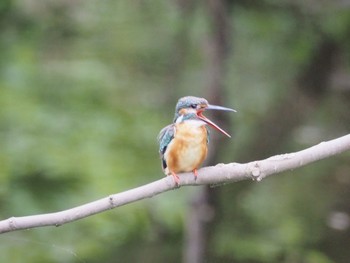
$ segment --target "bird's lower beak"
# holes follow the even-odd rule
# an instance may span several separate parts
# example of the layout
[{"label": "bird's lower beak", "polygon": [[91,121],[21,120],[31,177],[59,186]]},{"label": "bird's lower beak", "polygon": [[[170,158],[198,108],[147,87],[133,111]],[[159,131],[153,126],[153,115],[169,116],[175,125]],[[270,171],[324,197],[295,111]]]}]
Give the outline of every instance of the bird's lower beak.
[{"label": "bird's lower beak", "polygon": [[[231,137],[227,132],[222,129],[217,125],[202,114],[204,112],[202,111],[201,111],[197,113],[198,117],[209,125],[211,126],[222,133],[231,138]],[[236,112],[236,110],[229,108],[224,107],[215,105],[209,105],[204,109],[207,110],[218,110],[229,111]]]},{"label": "bird's lower beak", "polygon": [[211,126],[222,133],[231,138],[231,137],[227,132],[220,128],[220,127],[210,120],[203,115],[201,111],[200,113],[197,114],[200,119],[205,122],[209,125]]}]

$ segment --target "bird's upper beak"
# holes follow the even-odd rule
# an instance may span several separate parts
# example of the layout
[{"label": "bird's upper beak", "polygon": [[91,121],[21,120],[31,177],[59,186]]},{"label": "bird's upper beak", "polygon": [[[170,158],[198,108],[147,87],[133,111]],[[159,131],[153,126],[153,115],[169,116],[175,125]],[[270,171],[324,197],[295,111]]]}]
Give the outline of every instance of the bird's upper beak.
[{"label": "bird's upper beak", "polygon": [[222,129],[217,125],[213,122],[203,115],[203,111],[208,110],[218,110],[227,111],[236,112],[236,110],[229,108],[224,107],[215,105],[209,105],[207,106],[201,110],[198,111],[197,114],[198,117],[209,125],[226,135],[226,136],[231,137],[227,132]]}]

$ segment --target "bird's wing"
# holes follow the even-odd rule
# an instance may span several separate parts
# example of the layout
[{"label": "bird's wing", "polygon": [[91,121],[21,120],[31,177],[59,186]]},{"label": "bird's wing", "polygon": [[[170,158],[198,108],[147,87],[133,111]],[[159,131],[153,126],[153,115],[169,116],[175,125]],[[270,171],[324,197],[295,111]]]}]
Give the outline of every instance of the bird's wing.
[{"label": "bird's wing", "polygon": [[175,126],[174,124],[170,124],[162,129],[159,134],[158,137],[159,147],[159,151],[162,162],[162,167],[164,170],[167,166],[166,162],[164,158],[164,155],[168,145],[173,139],[175,135]]}]

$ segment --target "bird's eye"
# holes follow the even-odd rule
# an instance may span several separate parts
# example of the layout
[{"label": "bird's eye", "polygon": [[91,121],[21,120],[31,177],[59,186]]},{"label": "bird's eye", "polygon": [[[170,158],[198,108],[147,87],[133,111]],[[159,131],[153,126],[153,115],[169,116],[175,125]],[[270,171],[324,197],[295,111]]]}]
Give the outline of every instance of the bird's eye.
[{"label": "bird's eye", "polygon": [[191,104],[191,108],[196,109],[197,108],[197,104]]}]

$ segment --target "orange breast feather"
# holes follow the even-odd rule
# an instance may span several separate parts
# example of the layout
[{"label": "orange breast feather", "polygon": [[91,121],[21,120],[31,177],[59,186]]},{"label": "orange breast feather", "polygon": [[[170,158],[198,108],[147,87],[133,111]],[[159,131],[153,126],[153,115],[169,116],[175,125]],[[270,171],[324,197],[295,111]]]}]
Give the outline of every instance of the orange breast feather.
[{"label": "orange breast feather", "polygon": [[204,125],[200,126],[194,125],[189,124],[191,123],[181,123],[176,126],[176,132],[174,138],[168,147],[168,150],[165,154],[165,158],[167,162],[168,167],[166,173],[169,174],[172,172],[178,173],[183,172],[190,172],[199,167],[206,157],[207,153],[207,131]]}]

